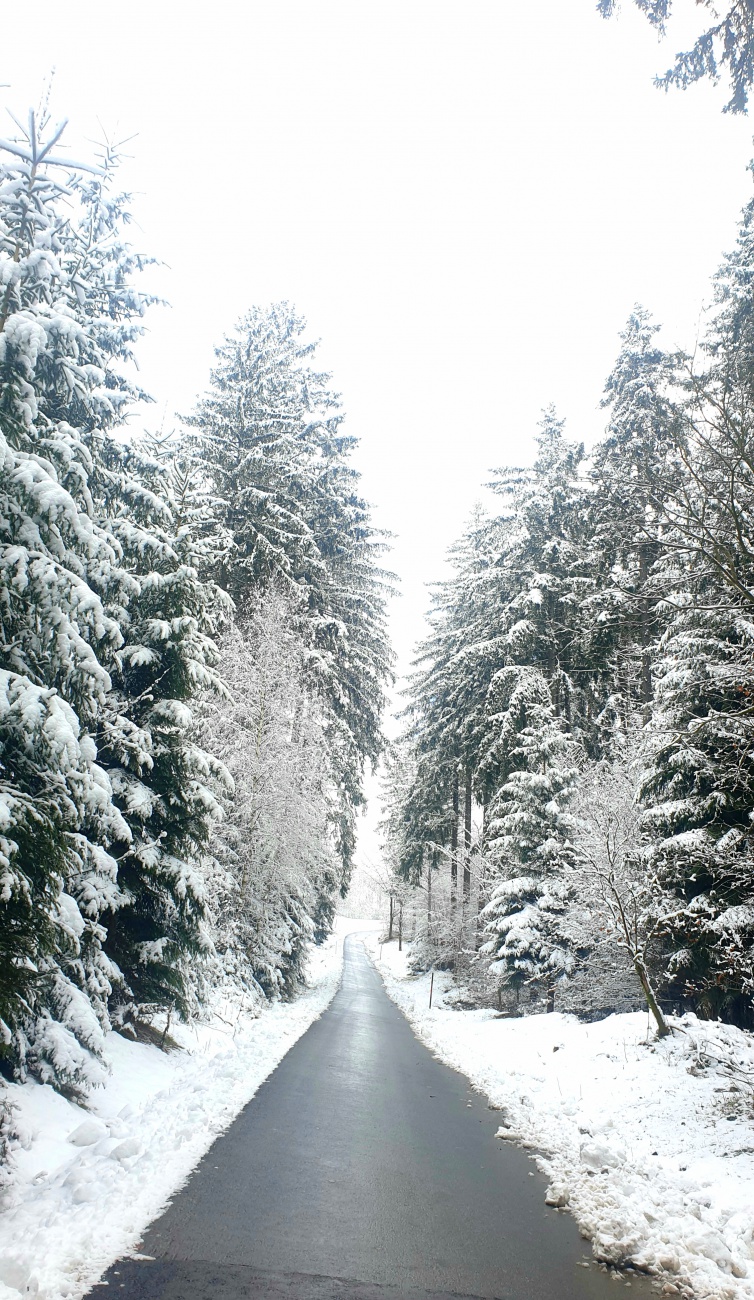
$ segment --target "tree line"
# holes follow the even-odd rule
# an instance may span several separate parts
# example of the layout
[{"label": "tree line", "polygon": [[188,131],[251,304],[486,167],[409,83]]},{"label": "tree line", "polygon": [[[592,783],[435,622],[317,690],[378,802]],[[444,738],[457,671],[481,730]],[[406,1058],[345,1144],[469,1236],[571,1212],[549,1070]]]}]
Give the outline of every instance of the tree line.
[{"label": "tree line", "polygon": [[33,1076],[76,1094],[101,1079],[104,1035],[111,1025],[133,1035],[158,1012],[189,1015],[225,990],[253,1005],[300,986],[307,943],[328,933],[337,896],[348,889],[364,766],[381,751],[380,718],[392,664],[385,628],[384,545],[362,497],[338,396],[314,365],[315,345],[304,338],[305,323],[288,303],[250,310],[221,344],[207,389],[175,434],[154,434],[129,428],[129,412],[146,397],[134,380],[134,356],[152,298],[138,286],[149,260],[128,242],[129,198],[117,190],[117,150],[105,146],[92,165],[68,162],[58,130],[31,114],[12,139],[0,142],[0,1067],[6,1075]]},{"label": "tree line", "polygon": [[751,1026],[754,1008],[754,389],[754,200],[744,209],[736,245],[716,277],[705,335],[694,357],[662,351],[650,313],[638,306],[631,312],[603,397],[606,431],[588,455],[551,407],[542,415],[533,466],[498,469],[490,484],[500,503],[498,512],[477,511],[451,554],[452,576],[434,589],[429,634],[420,649],[408,693],[404,731],[391,756],[386,785],[385,839],[398,890],[421,884],[428,895],[423,960],[457,966],[464,953],[507,993],[536,990],[550,1009],[575,972],[588,967],[606,941],[624,948],[664,1033],[663,1005],[682,1005]]}]

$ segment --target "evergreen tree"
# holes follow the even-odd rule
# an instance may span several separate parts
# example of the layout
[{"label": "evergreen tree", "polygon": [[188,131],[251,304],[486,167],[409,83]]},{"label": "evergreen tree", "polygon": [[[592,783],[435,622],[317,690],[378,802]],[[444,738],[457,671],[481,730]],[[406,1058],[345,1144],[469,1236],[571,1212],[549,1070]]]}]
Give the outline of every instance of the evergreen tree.
[{"label": "evergreen tree", "polygon": [[606,721],[623,727],[638,705],[648,719],[653,693],[651,662],[652,648],[661,632],[664,586],[655,568],[661,554],[665,504],[669,490],[683,468],[675,448],[679,417],[668,394],[676,375],[677,359],[666,356],[654,341],[657,329],[647,311],[636,305],[621,336],[621,350],[605,387],[603,405],[611,412],[605,436],[595,448],[591,470],[591,561],[597,587],[584,605],[593,659],[604,665]]},{"label": "evergreen tree", "polygon": [[[684,89],[707,77],[717,84],[724,69],[730,78],[732,94],[723,111],[737,114],[747,112],[748,97],[754,76],[754,11],[750,0],[735,0],[721,16],[712,0],[697,0],[697,4],[709,10],[714,23],[697,37],[691,49],[677,53],[674,65],[663,75],[655,78],[655,84],[666,90],[672,87]],[[634,0],[637,6],[661,35],[665,34],[666,24],[671,15],[673,0]],[[618,7],[617,0],[598,0],[597,8],[604,18],[612,16]]]},{"label": "evergreen tree", "polygon": [[[0,536],[3,680],[6,702],[0,736],[8,815],[4,820],[6,872],[3,1017],[7,1050],[15,1067],[69,1088],[88,1085],[97,1074],[89,1054],[99,1052],[110,1006],[144,1001],[170,1005],[183,995],[185,952],[203,946],[197,855],[208,836],[214,808],[205,779],[215,765],[189,742],[187,700],[211,681],[216,597],[192,567],[190,536],[177,530],[154,468],[112,434],[131,401],[142,396],[125,372],[149,301],[132,283],[145,261],[123,239],[129,201],[111,188],[117,158],[106,148],[99,168],[70,168],[54,150],[58,135],[43,145],[32,114],[25,137],[7,144],[0,213],[0,266],[4,288],[0,310],[0,425],[4,505]],[[27,731],[21,745],[19,718]]]},{"label": "evergreen tree", "polygon": [[686,399],[675,437],[679,470],[665,497],[662,574],[673,614],[661,643],[657,705],[644,796],[648,806],[647,823],[656,841],[652,859],[665,884],[676,892],[679,910],[668,931],[672,947],[670,973],[675,987],[712,1012],[749,1022],[751,1018],[752,969],[749,955],[754,937],[754,864],[751,825],[752,787],[750,698],[754,692],[751,652],[754,605],[754,427],[751,414],[754,391],[754,338],[750,294],[754,246],[751,238],[754,203],[744,210],[736,247],[717,276],[717,308],[705,346],[709,368],[700,374],[687,366]]},{"label": "evergreen tree", "polygon": [[220,539],[216,577],[240,608],[276,580],[305,592],[305,600],[294,604],[298,626],[307,648],[307,668],[328,710],[330,747],[339,756],[341,799],[339,838],[344,888],[348,885],[354,842],[354,812],[362,800],[363,764],[377,759],[381,746],[380,719],[391,670],[384,611],[389,579],[378,565],[384,542],[371,526],[368,507],[358,494],[358,474],[348,462],[356,440],[344,434],[338,397],[328,388],[329,376],[313,370],[310,363],[316,345],[302,341],[305,323],[287,303],[250,311],[218,350],[209,390],[188,422],[194,433],[188,448],[204,470],[199,490]]},{"label": "evergreen tree", "polygon": [[213,584],[198,577],[193,536],[187,527],[175,527],[170,485],[161,469],[132,448],[112,445],[100,453],[95,481],[96,499],[107,518],[107,527],[118,544],[129,582],[128,603],[118,611],[123,640],[111,670],[111,688],[101,712],[97,736],[99,753],[128,833],[117,845],[121,899],[103,918],[107,928],[106,950],[120,974],[111,1002],[119,1024],[146,1008],[176,1007],[185,1014],[190,1011],[197,981],[196,959],[209,951],[202,864],[214,826],[223,814],[211,788],[224,780],[223,765],[196,743],[192,701],[210,691],[221,695],[226,691],[216,670],[218,654],[214,640],[230,616],[230,605]]},{"label": "evergreen tree", "polygon": [[488,687],[480,763],[491,794],[507,779],[517,741],[518,716],[511,702],[517,699],[517,678],[526,686],[534,669],[547,683],[555,715],[585,745],[593,742],[594,721],[602,705],[604,690],[600,677],[600,657],[593,654],[593,638],[582,612],[594,590],[587,489],[578,474],[584,448],[565,439],[562,422],[551,409],[544,414],[537,440],[538,455],[532,468],[499,470],[492,486],[504,499],[509,524],[499,535],[503,544],[495,566],[499,579],[498,597],[494,604],[496,647],[505,648]]},{"label": "evergreen tree", "polygon": [[662,641],[658,678],[658,701],[650,735],[653,747],[641,790],[646,807],[644,825],[653,842],[649,861],[665,887],[675,894],[676,904],[666,924],[671,950],[669,973],[672,987],[683,996],[690,997],[708,1013],[749,1023],[754,982],[754,864],[751,817],[754,800],[754,776],[750,759],[754,734],[750,702],[754,688],[751,665],[753,639],[751,621],[691,605],[677,613]]},{"label": "evergreen tree", "polygon": [[548,1006],[553,1009],[554,984],[573,968],[573,958],[562,922],[569,898],[568,868],[573,858],[567,805],[576,785],[575,743],[566,736],[562,722],[556,718],[547,682],[535,669],[526,674],[517,673],[507,715],[517,714],[516,739],[510,755],[515,766],[491,803],[486,830],[487,847],[497,878],[489,902],[481,914],[488,937],[483,950],[493,958],[493,969],[501,973],[504,982],[519,991],[523,984],[545,979],[548,987]]},{"label": "evergreen tree", "polygon": [[55,151],[62,129],[44,138],[31,113],[27,130],[3,148],[0,202],[0,453],[3,462],[0,543],[3,684],[6,692],[1,733],[7,871],[2,901],[8,972],[3,1012],[7,1048],[14,1063],[70,1088],[92,1080],[86,1050],[99,1048],[113,970],[102,951],[101,912],[119,903],[115,861],[107,849],[128,832],[112,801],[108,780],[98,763],[93,738],[110,685],[109,669],[122,642],[120,627],[108,608],[108,594],[124,587],[119,551],[95,511],[89,484],[93,467],[88,435],[113,423],[131,392],[122,372],[146,302],[129,283],[135,261],[116,233],[124,213],[117,203],[109,210],[114,223],[104,234],[95,193],[103,194],[111,161],[107,156],[101,171],[69,167]]}]

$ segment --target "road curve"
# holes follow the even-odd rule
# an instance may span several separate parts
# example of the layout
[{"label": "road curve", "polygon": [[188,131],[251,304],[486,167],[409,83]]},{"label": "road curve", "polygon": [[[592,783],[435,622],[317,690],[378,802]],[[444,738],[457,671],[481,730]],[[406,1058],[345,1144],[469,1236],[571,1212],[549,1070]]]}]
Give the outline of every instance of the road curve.
[{"label": "road curve", "polygon": [[[544,1207],[545,1181],[524,1153],[494,1138],[498,1118],[462,1076],[433,1058],[387,995],[357,936],[346,939],[343,982],[328,1010],[295,1045],[143,1238],[142,1258],[118,1262],[89,1296],[96,1300],[330,1300],[615,1300],[616,1281],[594,1266],[582,1267],[590,1252],[570,1217]],[[654,1296],[647,1279],[631,1275],[634,1300]]]}]

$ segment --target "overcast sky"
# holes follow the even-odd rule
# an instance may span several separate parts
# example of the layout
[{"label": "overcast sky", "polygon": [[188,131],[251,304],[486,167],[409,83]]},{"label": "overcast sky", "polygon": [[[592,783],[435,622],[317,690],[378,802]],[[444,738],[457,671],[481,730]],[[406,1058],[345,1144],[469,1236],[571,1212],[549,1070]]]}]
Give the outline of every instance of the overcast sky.
[{"label": "overcast sky", "polygon": [[207,4],[37,0],[32,10],[5,7],[0,95],[18,114],[34,103],[54,66],[53,114],[70,118],[67,137],[78,153],[105,128],[112,138],[134,137],[124,179],[137,193],[135,242],[167,263],[156,280],[173,309],[153,311],[141,353],[143,381],[158,400],[150,421],[171,423],[206,385],[214,346],[248,306],[289,298],[307,318],[348,413],[347,430],[362,439],[357,459],[378,523],[397,535],[390,563],[402,581],[392,625],[400,667],[405,669],[427,602],[424,584],[442,574],[444,552],[463,527],[492,467],[531,458],[531,438],[541,407],[554,401],[572,436],[592,440],[600,430],[599,398],[618,346],[617,335],[636,300],[662,320],[666,345],[692,346],[712,274],[734,237],[739,210],[750,196],[751,122],[721,114],[725,88],[701,87],[665,95],[651,85],[703,16],[690,0],[675,3],[693,26],[674,28],[663,46],[629,0],[617,20],[604,22],[590,0],[248,0]]}]

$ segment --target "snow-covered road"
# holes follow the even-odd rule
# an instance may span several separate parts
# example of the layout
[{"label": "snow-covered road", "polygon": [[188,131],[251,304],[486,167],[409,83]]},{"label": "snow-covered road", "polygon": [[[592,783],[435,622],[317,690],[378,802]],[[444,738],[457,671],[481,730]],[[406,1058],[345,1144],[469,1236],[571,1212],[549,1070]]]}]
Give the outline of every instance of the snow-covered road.
[{"label": "snow-covered road", "polygon": [[[614,1300],[613,1278],[593,1264],[571,1218],[544,1206],[545,1181],[522,1152],[495,1139],[498,1117],[460,1074],[437,1061],[415,1036],[403,1015],[390,1001],[357,936],[347,939],[343,981],[330,1007],[292,1049],[227,1132],[219,1138],[171,1204],[144,1234],[141,1257],[118,1260],[88,1300],[108,1300],[115,1292],[129,1300],[238,1300],[239,1296],[269,1300],[481,1300]],[[650,1282],[635,1275],[616,1279],[631,1286],[635,1300],[651,1300]]]},{"label": "snow-covered road", "polygon": [[174,1027],[171,1032],[185,1050],[167,1055],[156,1047],[129,1042],[113,1033],[108,1038],[109,1078],[106,1086],[93,1092],[86,1110],[37,1083],[9,1086],[21,1140],[13,1152],[12,1182],[0,1220],[0,1300],[37,1296],[41,1300],[74,1300],[83,1295],[115,1258],[136,1246],[145,1228],[183,1182],[220,1132],[224,1131],[295,1042],[329,1004],[341,978],[343,935],[357,923],[340,920],[336,935],[311,955],[308,990],[292,1003],[269,1006],[256,1018],[242,1017],[221,1006],[208,1024]]},{"label": "snow-covered road", "polygon": [[683,1017],[670,1040],[655,1042],[644,1014],[616,1015],[588,1025],[560,1013],[501,1020],[491,1010],[457,1011],[444,1002],[452,987],[448,975],[435,974],[432,1010],[428,1008],[430,976],[408,977],[407,952],[398,953],[396,943],[380,946],[376,935],[369,946],[388,990],[425,1043],[444,1061],[462,1071],[501,1111],[501,1140],[517,1142],[537,1155],[537,1162],[550,1178],[554,1200],[566,1201],[599,1258],[614,1264],[627,1261],[662,1272],[665,1294],[687,1294],[717,1300],[750,1300],[754,1295],[754,1120],[751,1083],[754,1078],[753,1036],[724,1025]]}]

